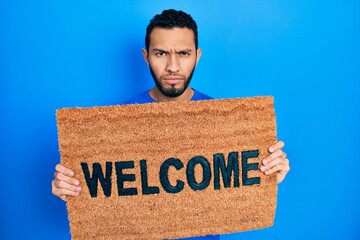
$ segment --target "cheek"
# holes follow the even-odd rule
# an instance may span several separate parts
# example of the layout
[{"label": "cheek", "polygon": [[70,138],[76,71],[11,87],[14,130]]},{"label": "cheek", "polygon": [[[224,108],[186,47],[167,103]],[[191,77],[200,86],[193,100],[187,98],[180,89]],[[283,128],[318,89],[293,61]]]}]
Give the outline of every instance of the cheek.
[{"label": "cheek", "polygon": [[149,64],[153,71],[157,76],[159,76],[164,72],[165,68],[166,65],[160,60],[156,60],[158,61],[149,61]]},{"label": "cheek", "polygon": [[196,62],[196,60],[192,60],[194,61],[184,61],[182,65],[182,69],[187,76],[191,73],[195,66]]}]

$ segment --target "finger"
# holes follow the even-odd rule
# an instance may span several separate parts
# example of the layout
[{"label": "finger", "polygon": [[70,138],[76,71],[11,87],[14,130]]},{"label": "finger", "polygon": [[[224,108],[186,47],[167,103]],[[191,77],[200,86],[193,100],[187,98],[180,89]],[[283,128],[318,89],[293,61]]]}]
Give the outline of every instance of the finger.
[{"label": "finger", "polygon": [[288,164],[280,163],[278,164],[277,164],[270,168],[264,171],[266,172],[263,172],[267,175],[273,174],[273,173],[277,172],[284,175],[290,170],[290,166]]},{"label": "finger", "polygon": [[68,183],[64,181],[56,180],[54,180],[54,184],[55,188],[59,189],[63,189],[75,192],[79,192],[81,191],[81,187],[79,186],[75,186]]},{"label": "finger", "polygon": [[58,180],[63,181],[67,183],[75,186],[79,186],[80,182],[75,178],[69,177],[59,172],[55,172],[54,174],[55,176],[55,180]]},{"label": "finger", "polygon": [[267,164],[260,167],[260,170],[264,172],[270,169],[279,164],[282,164],[289,165],[289,160],[286,158],[285,158],[280,157],[276,158]]},{"label": "finger", "polygon": [[68,168],[67,168],[61,164],[57,164],[55,168],[56,171],[61,172],[61,173],[70,177],[73,177],[74,176],[74,172],[72,171]]},{"label": "finger", "polygon": [[273,145],[269,148],[269,152],[272,153],[278,150],[283,148],[285,144],[284,143],[283,141],[279,141]]},{"label": "finger", "polygon": [[273,161],[274,159],[279,158],[286,158],[286,154],[281,150],[278,150],[276,151],[265,158],[264,158],[262,162],[265,166],[266,165]]},{"label": "finger", "polygon": [[53,180],[52,183],[52,193],[56,196],[57,196],[63,200],[65,200],[65,197],[68,196],[78,196],[80,193],[81,189],[79,189],[75,190],[75,191],[64,188],[59,188],[58,185],[59,185],[56,180]]},{"label": "finger", "polygon": [[54,193],[53,194],[59,197],[64,200],[65,200],[66,196],[75,196],[73,197],[79,196],[80,192],[76,192],[65,189],[60,189]]}]

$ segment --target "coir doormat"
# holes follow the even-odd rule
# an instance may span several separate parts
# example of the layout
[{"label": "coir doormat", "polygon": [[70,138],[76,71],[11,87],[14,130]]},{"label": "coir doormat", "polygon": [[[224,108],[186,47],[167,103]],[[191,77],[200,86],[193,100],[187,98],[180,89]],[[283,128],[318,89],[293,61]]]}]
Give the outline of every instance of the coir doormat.
[{"label": "coir doormat", "polygon": [[82,187],[82,193],[77,197],[67,197],[67,207],[72,239],[152,239],[175,238],[237,232],[273,226],[276,205],[277,191],[275,176],[265,176],[259,169],[261,160],[268,155],[268,148],[276,142],[276,130],[273,97],[256,97],[251,98],[159,103],[85,108],[70,108],[57,110],[57,118],[61,163],[74,171]]}]

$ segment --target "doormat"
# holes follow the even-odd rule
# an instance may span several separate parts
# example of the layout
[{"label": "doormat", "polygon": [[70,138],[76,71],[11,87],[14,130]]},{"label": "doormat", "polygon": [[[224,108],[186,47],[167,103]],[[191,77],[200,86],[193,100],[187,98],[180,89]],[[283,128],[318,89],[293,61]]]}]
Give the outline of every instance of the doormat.
[{"label": "doormat", "polygon": [[262,161],[268,154],[268,148],[276,142],[276,128],[273,97],[246,98],[140,104],[83,108],[66,108],[56,110],[61,164],[73,170],[82,187],[82,193],[77,197],[67,197],[67,208],[71,234],[74,240],[87,239],[151,239],[178,238],[237,232],[268,227],[273,225],[276,207],[277,189],[275,176],[266,176],[259,169]]}]

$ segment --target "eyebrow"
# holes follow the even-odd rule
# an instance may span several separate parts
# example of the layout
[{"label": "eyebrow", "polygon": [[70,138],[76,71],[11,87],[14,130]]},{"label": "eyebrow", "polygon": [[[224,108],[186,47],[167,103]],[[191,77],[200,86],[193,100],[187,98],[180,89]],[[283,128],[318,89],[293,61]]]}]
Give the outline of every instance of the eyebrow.
[{"label": "eyebrow", "polygon": [[162,52],[167,53],[169,52],[162,49],[156,48],[155,48],[150,50],[153,52]]},{"label": "eyebrow", "polygon": [[[160,52],[168,53],[170,52],[159,48],[155,48],[150,51],[155,52],[157,52],[155,51]],[[176,53],[185,52],[192,52],[193,50],[189,48],[187,48],[182,50],[176,51],[175,51]]]}]

